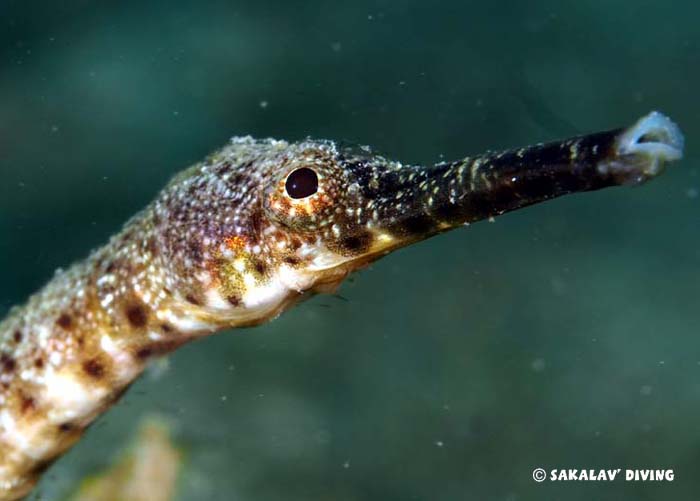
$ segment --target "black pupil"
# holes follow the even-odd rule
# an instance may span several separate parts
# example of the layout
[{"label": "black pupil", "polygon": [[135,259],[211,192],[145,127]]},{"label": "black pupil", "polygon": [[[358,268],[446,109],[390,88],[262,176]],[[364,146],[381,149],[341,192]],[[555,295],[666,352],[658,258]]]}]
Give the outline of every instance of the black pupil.
[{"label": "black pupil", "polygon": [[285,187],[287,192],[291,198],[298,199],[305,198],[316,193],[318,189],[318,178],[316,173],[310,168],[300,168],[290,173],[286,181]]}]

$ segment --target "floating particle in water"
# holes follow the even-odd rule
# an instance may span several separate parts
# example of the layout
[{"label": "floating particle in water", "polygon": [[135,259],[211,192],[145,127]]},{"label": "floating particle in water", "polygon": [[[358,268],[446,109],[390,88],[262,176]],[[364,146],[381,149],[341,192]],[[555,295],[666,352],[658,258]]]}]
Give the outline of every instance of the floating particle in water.
[{"label": "floating particle in water", "polygon": [[259,106],[261,109],[265,109],[269,106],[269,102],[267,100],[263,100],[259,102]]},{"label": "floating particle in water", "polygon": [[546,366],[545,360],[542,358],[537,358],[531,363],[531,367],[534,372],[543,372]]},{"label": "floating particle in water", "polygon": [[162,358],[155,361],[148,367],[147,372],[151,380],[157,380],[162,378],[169,372],[170,368],[170,363],[168,358]]},{"label": "floating particle in water", "polygon": [[652,394],[653,390],[653,387],[650,385],[643,385],[640,389],[640,395],[644,396],[648,396]]},{"label": "floating particle in water", "polygon": [[563,296],[566,291],[566,285],[563,279],[559,276],[554,276],[550,279],[550,283],[551,289],[553,294],[557,296]]},{"label": "floating particle in water", "polygon": [[317,431],[314,436],[316,443],[321,444],[327,444],[330,440],[331,436],[329,431],[325,430],[322,429]]}]

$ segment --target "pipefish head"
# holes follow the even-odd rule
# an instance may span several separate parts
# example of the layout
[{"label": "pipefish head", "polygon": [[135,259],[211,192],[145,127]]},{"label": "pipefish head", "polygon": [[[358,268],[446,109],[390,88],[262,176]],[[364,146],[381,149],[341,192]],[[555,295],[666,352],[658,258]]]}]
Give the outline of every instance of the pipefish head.
[{"label": "pipefish head", "polygon": [[169,287],[193,305],[232,322],[257,323],[281,311],[294,300],[313,292],[333,290],[348,274],[397,248],[448,228],[435,218],[427,219],[419,212],[431,196],[440,199],[434,192],[443,181],[434,176],[433,169],[404,165],[372,153],[366,148],[342,148],[330,141],[309,140],[296,143],[236,137],[231,144],[175,179],[156,202],[157,224],[161,254],[168,269]]},{"label": "pipefish head", "polygon": [[619,129],[498,153],[489,153],[431,166],[408,165],[374,154],[366,148],[343,148],[330,141],[305,141],[298,143],[237,139],[182,182],[176,182],[177,189],[195,195],[183,217],[196,220],[185,225],[193,231],[186,235],[176,229],[169,241],[196,251],[183,253],[199,272],[177,274],[195,277],[207,307],[259,322],[283,310],[292,299],[306,292],[323,291],[335,288],[347,275],[394,250],[456,227],[567,194],[624,184],[638,184],[659,174],[665,163],[681,158],[683,145],[681,132],[670,120],[654,112],[627,129]]},{"label": "pipefish head", "polygon": [[315,273],[322,283],[326,274],[331,282],[335,274],[342,276],[394,250],[463,225],[566,194],[618,185],[640,184],[660,174],[667,163],[681,158],[684,140],[679,128],[668,118],[657,112],[652,112],[627,128],[586,135],[556,142],[496,153],[489,153],[431,166],[407,165],[373,154],[369,148],[341,148],[332,143],[307,142],[291,160],[280,166],[265,191],[264,204],[266,213],[276,229],[296,236],[307,243],[294,254],[303,262],[305,271]]}]

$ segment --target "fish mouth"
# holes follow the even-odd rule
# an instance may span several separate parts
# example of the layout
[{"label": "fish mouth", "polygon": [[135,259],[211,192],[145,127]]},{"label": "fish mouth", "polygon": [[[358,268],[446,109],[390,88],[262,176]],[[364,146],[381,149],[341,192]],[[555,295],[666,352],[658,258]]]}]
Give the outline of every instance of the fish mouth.
[{"label": "fish mouth", "polygon": [[635,124],[630,127],[618,138],[618,154],[641,154],[667,161],[672,161],[681,159],[683,155],[684,143],[684,137],[678,126],[668,117],[656,111],[652,112],[638,120]]},{"label": "fish mouth", "polygon": [[[621,133],[616,142],[616,148],[617,156],[621,159],[632,156],[637,158],[646,164],[640,165],[636,162],[629,162],[646,177],[653,177],[659,174],[667,162],[679,160],[683,157],[684,137],[679,127],[668,117],[656,111],[652,111]],[[615,167],[624,167],[624,162],[615,162]]]}]

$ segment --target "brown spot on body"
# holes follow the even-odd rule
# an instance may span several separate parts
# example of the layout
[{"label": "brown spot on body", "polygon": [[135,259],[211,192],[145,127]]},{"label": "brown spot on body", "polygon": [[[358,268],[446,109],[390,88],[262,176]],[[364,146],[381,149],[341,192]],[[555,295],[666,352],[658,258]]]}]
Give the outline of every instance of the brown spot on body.
[{"label": "brown spot on body", "polygon": [[266,220],[266,216],[264,214],[262,210],[255,210],[249,215],[249,219],[252,230],[254,235],[259,235],[261,232]]},{"label": "brown spot on body", "polygon": [[9,373],[13,372],[16,368],[16,361],[13,357],[6,353],[2,353],[0,356],[0,366],[3,373]]},{"label": "brown spot on body", "polygon": [[189,257],[191,258],[193,262],[202,262],[203,252],[202,244],[198,241],[195,240],[188,242],[187,247]]},{"label": "brown spot on body", "polygon": [[267,271],[267,268],[265,264],[261,261],[255,261],[254,264],[254,268],[257,273],[264,276]]},{"label": "brown spot on body", "polygon": [[185,296],[185,300],[191,304],[198,306],[201,306],[201,301],[194,295],[190,293]]},{"label": "brown spot on body", "polygon": [[63,433],[68,432],[74,429],[75,425],[71,422],[67,422],[60,424],[58,427],[59,432]]},{"label": "brown spot on body", "polygon": [[60,315],[56,321],[56,324],[60,327],[65,330],[70,330],[73,326],[73,321],[72,317],[68,314],[64,313]]},{"label": "brown spot on body", "polygon": [[158,257],[159,253],[159,249],[155,238],[150,238],[147,243],[146,249],[149,251],[152,257]]},{"label": "brown spot on body", "polygon": [[143,360],[156,356],[164,355],[171,352],[187,341],[187,339],[181,339],[179,340],[173,340],[159,341],[146,344],[136,350],[135,355],[138,359]]},{"label": "brown spot on body", "polygon": [[166,333],[170,333],[174,331],[174,327],[167,323],[162,323],[160,326],[161,330]]},{"label": "brown spot on body", "polygon": [[44,362],[43,358],[39,357],[37,358],[36,358],[34,362],[34,366],[38,369],[42,369],[44,366]]},{"label": "brown spot on body", "polygon": [[146,346],[141,348],[140,348],[135,352],[136,357],[142,360],[149,358],[155,354],[153,348],[150,346]]},{"label": "brown spot on body", "polygon": [[100,360],[96,358],[92,358],[84,362],[82,366],[85,373],[91,377],[95,379],[100,379],[104,377],[106,371],[104,365]]},{"label": "brown spot on body", "polygon": [[287,264],[288,264],[292,266],[296,266],[300,264],[300,259],[296,257],[292,256],[288,256],[283,259],[283,261]]},{"label": "brown spot on body", "polygon": [[16,330],[13,335],[13,338],[15,343],[19,343],[21,342],[23,337],[21,331],[17,330]]},{"label": "brown spot on body", "polygon": [[345,237],[337,241],[337,248],[338,252],[344,255],[352,255],[361,253],[367,250],[371,245],[373,237],[370,232],[363,232]]},{"label": "brown spot on body", "polygon": [[134,302],[128,304],[125,309],[125,313],[128,321],[130,325],[134,328],[142,328],[147,324],[148,320],[148,313],[144,305]]},{"label": "brown spot on body", "polygon": [[35,409],[36,407],[36,402],[34,398],[25,394],[21,389],[18,394],[19,400],[19,406],[21,414],[25,414]]},{"label": "brown spot on body", "polygon": [[303,243],[300,238],[292,237],[289,244],[293,250],[298,250],[303,244]]},{"label": "brown spot on body", "polygon": [[239,306],[241,303],[241,298],[238,296],[234,295],[230,295],[226,297],[226,300],[233,306]]}]

